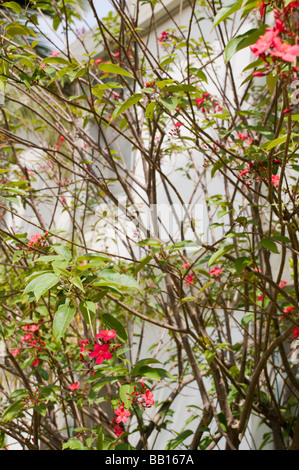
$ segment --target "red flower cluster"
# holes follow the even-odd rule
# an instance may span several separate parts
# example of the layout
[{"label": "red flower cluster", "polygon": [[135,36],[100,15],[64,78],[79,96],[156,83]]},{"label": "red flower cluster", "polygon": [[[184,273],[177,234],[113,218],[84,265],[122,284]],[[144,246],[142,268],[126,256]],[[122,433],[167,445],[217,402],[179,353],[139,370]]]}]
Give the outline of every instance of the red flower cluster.
[{"label": "red flower cluster", "polygon": [[159,42],[163,42],[167,40],[168,39],[169,33],[165,31],[163,31],[158,39]]},{"label": "red flower cluster", "polygon": [[294,338],[298,338],[299,336],[299,327],[296,328],[291,331],[293,332],[292,337]]},{"label": "red flower cluster", "polygon": [[72,391],[78,390],[80,388],[78,382],[79,381],[75,382],[69,386],[69,389]]},{"label": "red flower cluster", "polygon": [[113,430],[117,437],[119,437],[123,434],[124,430],[123,429],[116,421],[116,417],[114,418],[113,418],[111,422],[111,426]]},{"label": "red flower cluster", "polygon": [[190,275],[186,277],[185,285],[186,283],[186,285],[190,285],[194,282],[195,278],[191,275]]},{"label": "red flower cluster", "polygon": [[151,408],[151,407],[155,402],[153,394],[145,385],[143,381],[138,386],[134,385],[134,388],[132,393],[131,394],[127,393],[128,397],[129,400],[134,404],[140,407],[145,408]]},{"label": "red flower cluster", "polygon": [[95,358],[98,365],[102,364],[104,360],[108,360],[112,359],[113,355],[111,354],[122,345],[114,345],[111,347],[110,341],[117,336],[115,330],[101,330],[99,334],[95,337],[101,339],[104,344],[96,343],[94,345],[94,350],[88,354],[91,358]]},{"label": "red flower cluster", "polygon": [[222,112],[222,107],[215,101],[212,99],[210,93],[206,92],[201,95],[201,97],[197,97],[195,100],[196,105],[199,107],[204,114],[208,111],[218,112]]},{"label": "red flower cluster", "polygon": [[277,175],[273,175],[272,173],[271,179],[271,183],[275,185],[276,189],[277,187],[278,189],[279,183],[280,178],[278,174]]},{"label": "red flower cluster", "polygon": [[243,141],[243,142],[247,140],[248,141],[247,144],[249,147],[252,143],[252,141],[253,139],[246,135],[242,133],[238,133],[237,136],[237,137]]},{"label": "red flower cluster", "polygon": [[109,350],[110,349],[110,345],[108,344],[101,345],[98,343],[97,342],[94,346],[94,351],[91,352],[90,351],[89,356],[96,359],[96,362],[98,365],[102,364],[104,360],[109,360],[113,357]]},{"label": "red flower cluster", "polygon": [[116,422],[118,424],[122,422],[122,423],[126,423],[127,422],[127,418],[131,415],[131,412],[129,410],[125,410],[124,406],[122,404],[120,407],[114,410],[116,415],[117,415]]},{"label": "red flower cluster", "polygon": [[222,268],[215,268],[213,269],[208,273],[214,276],[220,276],[223,270]]},{"label": "red flower cluster", "polygon": [[40,396],[39,389],[37,386],[36,389],[30,394],[24,398],[22,398],[22,402],[24,402],[24,406],[20,409],[24,410],[36,405],[38,401]]},{"label": "red flower cluster", "polygon": [[98,338],[102,339],[105,342],[109,342],[109,341],[117,336],[115,330],[100,330],[100,333],[94,336],[97,338]]},{"label": "red flower cluster", "polygon": [[60,136],[57,144],[54,148],[56,150],[58,150],[62,144],[64,140],[64,137],[62,136]]},{"label": "red flower cluster", "polygon": [[[283,311],[286,315],[288,315],[294,311],[295,309],[295,307],[293,306],[288,306],[290,307],[286,307]],[[285,318],[285,316],[283,315],[281,315],[281,318]]]},{"label": "red flower cluster", "polygon": [[[294,80],[298,77],[297,67],[294,66],[296,59],[299,55],[299,46],[297,37],[298,29],[298,21],[291,21],[294,16],[293,9],[298,6],[298,2],[292,2],[281,10],[275,9],[273,11],[276,25],[272,28],[266,28],[265,34],[259,37],[256,43],[249,47],[255,56],[261,58],[265,63],[266,71],[258,71],[253,73],[254,76],[260,76],[267,75],[274,70],[279,74],[281,78],[289,78],[286,70],[281,71],[281,65],[285,65],[285,63],[293,64],[293,67],[289,69],[289,74],[294,74]],[[263,0],[260,8],[261,16],[263,16],[265,8],[265,1]],[[292,112],[288,108],[284,113]]]},{"label": "red flower cluster", "polygon": [[48,232],[44,232],[46,233],[43,235],[41,233],[33,234],[30,238],[28,242],[28,246],[27,251],[29,251],[31,247],[40,247],[44,246],[46,242],[46,238],[48,234]]},{"label": "red flower cluster", "polygon": [[[267,173],[267,167],[262,159],[260,162],[255,162],[249,161],[248,166],[238,173],[238,178],[242,178],[246,186],[250,186],[253,179],[259,180],[260,179],[266,183],[268,182]],[[278,174],[271,174],[271,184],[274,184],[277,189],[279,185],[279,180],[280,178]],[[278,165],[281,164],[281,161],[277,159],[274,159],[273,162],[274,165]]]}]

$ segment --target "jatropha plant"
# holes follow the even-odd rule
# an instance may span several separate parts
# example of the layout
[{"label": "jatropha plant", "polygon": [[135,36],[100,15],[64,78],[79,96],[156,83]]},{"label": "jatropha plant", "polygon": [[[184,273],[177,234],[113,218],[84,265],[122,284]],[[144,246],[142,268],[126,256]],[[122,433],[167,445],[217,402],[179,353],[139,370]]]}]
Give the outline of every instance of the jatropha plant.
[{"label": "jatropha plant", "polygon": [[88,0],[89,13],[94,17],[93,27],[79,28],[77,21],[84,17],[84,2],[33,0],[29,2],[1,2],[0,113],[0,348],[0,447],[39,450],[171,450],[254,449],[299,450],[299,364],[298,202],[299,2],[238,0],[224,6],[216,1],[167,2],[154,0],[130,2],[111,0],[111,12],[102,19],[96,1]]}]

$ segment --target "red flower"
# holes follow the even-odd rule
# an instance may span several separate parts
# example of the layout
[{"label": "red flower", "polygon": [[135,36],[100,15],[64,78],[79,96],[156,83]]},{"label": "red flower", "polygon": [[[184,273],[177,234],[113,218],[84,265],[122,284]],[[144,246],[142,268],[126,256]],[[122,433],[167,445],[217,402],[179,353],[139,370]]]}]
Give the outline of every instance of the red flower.
[{"label": "red flower", "polygon": [[299,327],[296,328],[291,331],[293,332],[292,337],[297,338],[298,338],[299,334]]},{"label": "red flower", "polygon": [[294,62],[297,56],[299,56],[299,45],[293,45],[293,46],[287,43],[283,43],[280,39],[280,38],[276,37],[273,42],[274,46],[276,50],[271,52],[272,56],[281,57],[284,61],[289,62]]},{"label": "red flower", "polygon": [[190,263],[188,262],[186,263],[182,266],[182,269],[185,269],[189,267],[190,265]]},{"label": "red flower", "polygon": [[64,137],[62,136],[61,135],[58,141],[58,144],[53,148],[56,150],[58,150],[63,142],[64,141]]},{"label": "red flower", "polygon": [[106,342],[109,341],[117,336],[115,330],[108,330],[110,331],[104,330],[100,330],[100,333],[96,335],[96,338],[100,338],[104,341]]},{"label": "red flower", "polygon": [[272,173],[271,182],[271,183],[275,185],[276,188],[278,188],[279,184],[279,179],[280,179],[279,175],[273,175]]},{"label": "red flower", "polygon": [[20,350],[21,349],[15,349],[11,351],[12,356],[15,357],[17,356]]},{"label": "red flower", "polygon": [[223,268],[215,268],[213,269],[208,273],[214,276],[217,276],[221,274],[223,270],[221,269]]},{"label": "red flower", "polygon": [[195,99],[195,103],[199,106],[204,103],[204,98],[203,97],[201,98],[197,98]]},{"label": "red flower", "polygon": [[125,406],[121,406],[117,409],[115,409],[115,414],[117,415],[116,422],[116,423],[120,423],[121,422],[126,423],[127,421],[127,416],[128,418],[131,414],[129,410],[125,410],[124,407]]},{"label": "red flower", "polygon": [[39,362],[40,361],[36,358],[33,362],[32,365],[33,367],[37,367],[37,366]]},{"label": "red flower", "polygon": [[265,34],[258,39],[258,40],[255,45],[250,46],[251,51],[254,53],[255,57],[259,56],[261,54],[266,52],[273,44],[273,42],[277,35],[279,31],[275,31],[269,28],[267,28],[267,30]]},{"label": "red flower", "polygon": [[43,235],[39,233],[35,234],[33,234],[30,238],[28,244],[30,246],[32,246],[38,242],[39,240],[44,239]]},{"label": "red flower", "polygon": [[55,57],[55,56],[59,55],[60,52],[58,51],[52,50],[54,51],[51,51],[50,55]]},{"label": "red flower", "polygon": [[243,141],[247,140],[249,137],[246,135],[242,133],[238,133],[240,134],[237,134],[237,138],[238,137]]},{"label": "red flower", "polygon": [[74,383],[69,386],[69,388],[71,391],[78,390],[79,388],[79,386],[78,381]]},{"label": "red flower", "polygon": [[238,176],[241,177],[245,175],[250,172],[249,168],[246,168],[240,172]]},{"label": "red flower", "polygon": [[77,343],[80,345],[80,352],[82,353],[86,353],[90,351],[84,347],[89,343],[89,340],[83,340]]},{"label": "red flower", "polygon": [[153,396],[153,393],[148,389],[146,389],[146,393],[142,395],[142,397],[145,401],[145,405],[148,407],[149,407],[155,403]]},{"label": "red flower", "polygon": [[262,2],[257,2],[257,6],[259,6],[260,16],[261,20],[263,19],[265,8],[265,0],[262,0]]},{"label": "red flower", "polygon": [[279,285],[280,288],[283,288],[286,283],[287,285],[287,281],[283,280],[282,280]]},{"label": "red flower", "polygon": [[286,307],[283,311],[284,313],[288,314],[295,310],[295,307],[293,306],[288,306],[290,307]]},{"label": "red flower", "polygon": [[108,360],[112,358],[113,357],[111,353],[109,351],[110,346],[109,344],[105,344],[101,346],[99,343],[96,343],[94,347],[94,351],[93,351],[90,353],[89,354],[90,357],[96,358],[96,362],[98,365],[102,364],[104,360]]},{"label": "red flower", "polygon": [[263,294],[262,294],[258,296],[257,299],[258,301],[262,301],[263,299]]},{"label": "red flower", "polygon": [[118,425],[117,424],[114,428],[113,426],[113,430],[117,437],[120,437],[123,433],[124,432],[122,428]]},{"label": "red flower", "polygon": [[35,332],[36,331],[39,329],[39,325],[25,325],[23,329],[25,331]]},{"label": "red flower", "polygon": [[192,276],[190,275],[186,277],[186,285],[192,284],[192,282],[196,279]]},{"label": "red flower", "polygon": [[28,334],[24,335],[21,339],[21,342],[23,342],[31,340],[33,336],[32,334]]},{"label": "red flower", "polygon": [[164,30],[161,34],[160,38],[158,38],[159,43],[160,42],[164,42],[162,41],[167,40],[169,33],[165,31]]}]

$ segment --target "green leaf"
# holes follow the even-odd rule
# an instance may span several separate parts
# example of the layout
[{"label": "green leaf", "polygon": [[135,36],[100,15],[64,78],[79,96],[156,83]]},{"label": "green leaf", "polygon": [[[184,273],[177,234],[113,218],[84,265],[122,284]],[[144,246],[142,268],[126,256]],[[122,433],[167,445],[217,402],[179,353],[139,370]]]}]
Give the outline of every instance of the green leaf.
[{"label": "green leaf", "polygon": [[159,103],[166,108],[171,111],[174,111],[176,108],[178,104],[178,99],[174,97],[167,98],[167,99],[159,97]]},{"label": "green leaf", "polygon": [[22,407],[24,406],[24,402],[21,399],[16,401],[7,408],[6,408],[2,414],[1,418],[4,423],[6,423],[12,420],[19,415],[20,412]]},{"label": "green leaf", "polygon": [[196,86],[185,84],[178,85],[172,84],[173,85],[169,85],[164,88],[163,91],[172,93],[181,92],[196,92],[197,90]]},{"label": "green leaf", "polygon": [[18,14],[22,13],[22,7],[17,3],[12,1],[10,2],[6,2],[2,5],[4,6],[11,9],[16,13]]},{"label": "green leaf", "polygon": [[218,261],[218,259],[225,255],[228,252],[235,246],[233,245],[227,245],[219,248],[210,258],[208,264],[208,266],[210,266]]},{"label": "green leaf", "polygon": [[176,243],[166,248],[167,251],[170,251],[171,254],[172,252],[182,250],[189,247],[197,247],[197,249],[199,245],[193,241],[191,240],[185,240]]},{"label": "green leaf", "polygon": [[253,44],[258,40],[260,36],[264,34],[266,28],[264,24],[259,28],[255,28],[248,31],[236,37],[229,41],[225,49],[225,61],[228,63],[235,53]]},{"label": "green leaf", "polygon": [[74,316],[76,312],[76,311],[75,307],[68,304],[61,304],[55,314],[53,324],[53,328],[54,336],[58,339],[64,336],[64,335]]},{"label": "green leaf", "polygon": [[96,450],[103,450],[104,437],[103,433],[102,428],[101,428],[97,430],[97,436],[96,446]]},{"label": "green leaf", "polygon": [[115,74],[132,78],[134,78],[128,71],[124,69],[117,65],[113,64],[109,63],[111,64],[100,63],[98,67],[98,70],[105,72],[111,73]]},{"label": "green leaf", "polygon": [[113,383],[125,377],[122,376],[119,376],[115,377],[104,377],[98,382],[93,386],[92,385],[92,390],[96,393],[97,393],[108,383]]},{"label": "green leaf", "polygon": [[127,384],[121,385],[120,389],[119,390],[119,395],[121,400],[124,404],[125,409],[129,409],[131,405],[131,403],[130,396],[134,389],[134,383],[130,383],[132,384]]},{"label": "green leaf", "polygon": [[276,244],[273,240],[265,238],[264,238],[260,241],[259,246],[262,247],[266,248],[266,249],[271,251],[271,252],[279,254],[279,251]]},{"label": "green leaf", "polygon": [[208,350],[205,351],[205,356],[208,363],[209,364],[213,361],[216,354],[216,351]]},{"label": "green leaf", "polygon": [[97,280],[92,284],[95,286],[114,286],[118,287],[121,286],[127,288],[132,288],[142,290],[136,280],[132,277],[128,275],[118,273],[118,272],[111,269],[105,269],[99,273],[99,280]]},{"label": "green leaf", "polygon": [[96,306],[94,302],[88,301],[81,301],[79,305],[80,310],[87,325],[87,326],[91,326],[92,322],[95,317],[96,310]]},{"label": "green leaf", "polygon": [[242,272],[248,264],[251,264],[251,260],[249,258],[245,257],[239,257],[235,262],[235,267],[238,274],[241,274]]},{"label": "green leaf", "polygon": [[41,404],[34,406],[34,410],[36,411],[44,417],[46,416],[47,410],[47,405],[45,403],[41,403]]},{"label": "green leaf", "polygon": [[153,359],[147,359],[143,361],[139,361],[135,366],[131,372],[132,376],[145,377],[151,378],[156,380],[160,380],[160,378],[167,378],[174,379],[174,377],[166,370],[162,368],[154,368],[144,364],[152,363],[157,362]]},{"label": "green leaf", "polygon": [[211,285],[215,283],[215,281],[213,280],[209,282],[204,285],[200,290],[197,295],[199,296],[200,295]]},{"label": "green leaf", "polygon": [[136,93],[130,97],[123,103],[116,107],[112,114],[110,121],[110,122],[116,118],[130,107],[138,103],[143,96],[141,93]]},{"label": "green leaf", "polygon": [[266,148],[266,151],[268,151],[280,144],[285,142],[287,138],[287,135],[283,135],[285,136],[280,137],[276,139],[275,139],[268,144]]},{"label": "green leaf", "polygon": [[8,38],[11,38],[18,35],[29,36],[37,37],[34,31],[18,23],[11,23],[6,26],[6,34]]},{"label": "green leaf", "polygon": [[176,438],[169,441],[166,447],[166,450],[173,450],[177,447],[186,439],[190,436],[194,434],[194,432],[190,430],[185,430],[176,437]]},{"label": "green leaf", "polygon": [[33,291],[36,301],[39,301],[40,297],[53,287],[59,282],[60,278],[57,274],[51,273],[44,273],[46,274],[39,275],[32,280],[26,287],[24,291],[24,294]]},{"label": "green leaf", "polygon": [[243,327],[246,327],[250,322],[254,321],[254,313],[246,313],[241,320],[241,323]]},{"label": "green leaf", "polygon": [[244,0],[238,0],[233,3],[226,6],[225,6],[219,10],[214,19],[213,26],[214,29],[218,24],[226,19],[233,13],[237,11],[242,7],[243,1]]},{"label": "green leaf", "polygon": [[157,370],[156,369],[149,366],[143,366],[136,369],[135,368],[134,374],[132,373],[133,376],[143,377],[147,377],[156,380],[160,381],[160,376]]},{"label": "green leaf", "polygon": [[162,245],[158,240],[154,239],[146,239],[141,241],[137,243],[136,242],[136,246],[152,246],[157,247],[157,248],[162,246]]},{"label": "green leaf", "polygon": [[70,282],[77,287],[83,292],[85,292],[81,279],[79,276],[76,276],[72,278],[71,277]]},{"label": "green leaf", "polygon": [[76,65],[74,64],[73,64],[66,59],[62,57],[48,57],[44,59],[43,59],[42,63],[50,64],[52,63],[56,64],[69,65],[67,66]]},{"label": "green leaf", "polygon": [[273,73],[271,73],[266,76],[266,82],[270,92],[272,95],[272,91],[273,93],[275,87],[278,80],[278,75],[274,76]]},{"label": "green leaf", "polygon": [[73,260],[72,259],[72,255],[70,251],[66,246],[60,245],[53,245],[53,248],[57,254],[61,256],[64,260],[69,261]]},{"label": "green leaf", "polygon": [[154,358],[146,358],[139,360],[135,365],[134,370],[148,364],[159,363],[160,363],[160,361]]},{"label": "green leaf", "polygon": [[140,263],[135,269],[134,273],[135,275],[147,265],[152,259],[154,255],[152,253],[141,260]]},{"label": "green leaf", "polygon": [[153,119],[154,113],[156,106],[156,102],[150,102],[147,106],[146,110],[146,114],[145,112],[147,118],[151,120]]},{"label": "green leaf", "polygon": [[110,329],[112,329],[116,331],[117,336],[122,342],[126,343],[128,339],[128,336],[126,331],[122,324],[116,318],[109,314],[103,314],[101,318],[106,326]]},{"label": "green leaf", "polygon": [[83,444],[79,439],[72,438],[67,441],[67,442],[62,445],[62,449],[66,449],[69,448],[72,450],[83,450],[84,445]]},{"label": "green leaf", "polygon": [[207,83],[208,83],[208,80],[203,70],[197,68],[191,67],[190,69],[190,73],[191,73],[197,77],[201,80]]}]

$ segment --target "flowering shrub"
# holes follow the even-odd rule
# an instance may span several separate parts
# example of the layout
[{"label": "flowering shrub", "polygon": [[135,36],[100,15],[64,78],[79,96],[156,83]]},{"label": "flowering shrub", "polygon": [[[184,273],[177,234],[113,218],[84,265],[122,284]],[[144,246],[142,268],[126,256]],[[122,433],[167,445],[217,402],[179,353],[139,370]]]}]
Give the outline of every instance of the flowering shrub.
[{"label": "flowering shrub", "polygon": [[[178,15],[154,0],[145,0],[127,11],[123,2],[111,1],[114,11],[102,19],[96,12],[96,2],[88,1],[98,26],[90,33],[72,26],[81,15],[78,2],[32,2],[1,3],[2,52],[0,80],[3,102],[1,106],[0,311],[1,354],[0,363],[0,448],[16,444],[25,449],[77,450],[222,449],[256,448],[299,449],[298,373],[293,344],[299,338],[298,241],[298,59],[299,53],[298,2],[234,2],[221,8],[217,2],[182,3]],[[49,40],[46,28],[41,27],[41,10],[58,34],[62,28],[67,42],[63,48],[52,39],[46,51],[38,40]],[[70,30],[78,39],[73,47],[69,41]],[[263,437],[253,431],[256,421]],[[154,16],[145,21],[144,10]]]}]

